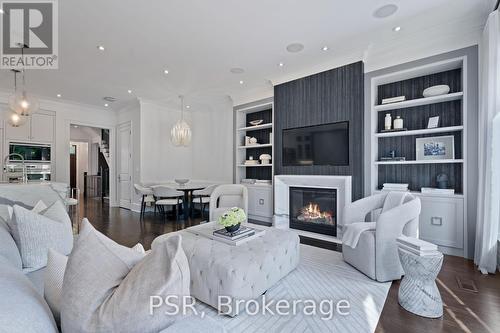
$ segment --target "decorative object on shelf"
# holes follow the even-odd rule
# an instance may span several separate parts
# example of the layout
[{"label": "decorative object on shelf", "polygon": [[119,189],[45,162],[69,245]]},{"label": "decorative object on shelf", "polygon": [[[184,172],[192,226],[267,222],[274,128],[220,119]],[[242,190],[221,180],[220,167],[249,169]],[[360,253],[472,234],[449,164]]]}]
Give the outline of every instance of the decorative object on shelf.
[{"label": "decorative object on shelf", "polygon": [[396,130],[402,130],[403,128],[403,120],[400,116],[396,116],[396,120],[395,118],[394,121],[393,128]]},{"label": "decorative object on shelf", "polygon": [[448,175],[443,173],[441,173],[436,176],[436,183],[438,188],[440,189],[444,189],[448,188]]},{"label": "decorative object on shelf", "polygon": [[455,194],[455,190],[453,189],[446,189],[436,188],[422,187],[421,189],[421,193],[423,194],[427,194],[446,195],[453,195]]},{"label": "decorative object on shelf", "polygon": [[189,182],[189,179],[174,179],[174,180],[179,186],[183,186]]},{"label": "decorative object on shelf", "polygon": [[246,215],[243,209],[237,207],[233,207],[218,218],[218,223],[222,226],[229,232],[236,232],[240,227],[241,223],[246,222]]},{"label": "decorative object on shelf", "polygon": [[448,94],[450,90],[450,87],[447,85],[436,85],[425,89],[423,92],[423,97],[429,97],[443,95]]},{"label": "decorative object on shelf", "polygon": [[270,185],[272,183],[271,180],[267,180],[257,179],[255,182],[255,184],[264,185]]},{"label": "decorative object on shelf", "polygon": [[190,127],[184,119],[184,98],[181,94],[179,97],[181,101],[181,118],[174,126],[171,130],[171,139],[172,143],[176,146],[189,146],[191,139],[191,135],[192,135]]},{"label": "decorative object on shelf", "polygon": [[428,125],[427,127],[428,129],[433,128],[437,128],[439,124],[439,116],[434,116],[436,117],[430,117],[428,121]]},{"label": "decorative object on shelf", "polygon": [[249,140],[249,145],[254,145],[258,143],[258,142],[257,138],[253,137],[252,136]]},{"label": "decorative object on shelf", "polygon": [[[19,115],[27,117],[37,112],[39,107],[39,103],[37,99],[27,92],[26,87],[26,81],[25,74],[26,70],[23,63],[23,67],[21,71],[13,69],[14,75],[14,94],[9,97],[8,101],[10,109]],[[22,86],[21,90],[17,90],[17,73],[22,73]],[[21,49],[22,60],[24,58],[24,49],[29,48],[27,45],[18,43],[18,45]]]},{"label": "decorative object on shelf", "polygon": [[256,183],[256,179],[241,179],[240,183],[243,184],[254,184]]},{"label": "decorative object on shelf", "polygon": [[454,135],[448,136],[416,138],[416,160],[428,160],[451,159],[455,159],[454,144]]},{"label": "decorative object on shelf", "polygon": [[244,165],[258,165],[259,163],[259,161],[258,160],[248,159],[250,160],[246,160],[244,163]]},{"label": "decorative object on shelf", "polygon": [[380,158],[380,161],[405,161],[406,159],[405,157],[397,156],[396,157],[396,152],[395,150],[391,150],[389,153],[389,156],[385,156]]},{"label": "decorative object on shelf", "polygon": [[392,103],[401,102],[406,100],[405,96],[399,96],[395,97],[382,99],[382,104],[388,104]]},{"label": "decorative object on shelf", "polygon": [[259,157],[260,162],[261,160],[261,164],[265,165],[270,164],[271,156],[270,154],[261,154]]},{"label": "decorative object on shelf", "polygon": [[392,125],[392,119],[391,114],[387,113],[384,120],[384,129],[386,130],[390,130]]},{"label": "decorative object on shelf", "polygon": [[245,136],[245,146],[251,145],[250,144],[250,136]]},{"label": "decorative object on shelf", "polygon": [[249,156],[249,160],[253,160],[254,159],[253,156]]},{"label": "decorative object on shelf", "polygon": [[248,122],[251,124],[249,125],[255,126],[259,125],[263,123],[263,120],[261,119],[257,120],[255,120]]}]

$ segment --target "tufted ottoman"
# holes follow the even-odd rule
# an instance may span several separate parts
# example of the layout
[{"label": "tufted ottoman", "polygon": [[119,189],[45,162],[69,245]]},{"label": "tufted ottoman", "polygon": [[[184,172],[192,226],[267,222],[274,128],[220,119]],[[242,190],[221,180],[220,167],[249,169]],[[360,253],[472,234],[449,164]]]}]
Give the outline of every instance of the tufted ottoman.
[{"label": "tufted ottoman", "polygon": [[[191,295],[200,301],[210,305],[224,313],[237,316],[236,301],[241,300],[255,299],[261,295],[289,273],[296,268],[299,262],[299,237],[294,233],[287,230],[255,226],[266,231],[264,235],[237,246],[231,246],[208,238],[187,230],[175,232],[182,235],[182,245],[188,259],[191,275]],[[231,312],[228,307],[219,306],[218,296],[228,296],[232,299]],[[169,237],[174,233],[170,233],[159,237]],[[241,305],[240,311],[244,308]]]}]

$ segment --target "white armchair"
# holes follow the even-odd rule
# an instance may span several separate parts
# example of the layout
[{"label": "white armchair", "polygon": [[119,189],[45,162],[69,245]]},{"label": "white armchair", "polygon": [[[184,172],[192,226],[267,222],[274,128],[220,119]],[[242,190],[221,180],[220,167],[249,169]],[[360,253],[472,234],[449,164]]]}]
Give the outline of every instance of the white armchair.
[{"label": "white armchair", "polygon": [[[420,199],[406,192],[388,192],[361,199],[347,206],[344,211],[344,238],[349,237],[349,228],[360,230],[359,239],[353,247],[343,243],[342,247],[344,260],[372,279],[383,282],[399,279],[404,273],[399,260],[397,249],[396,239],[402,235],[413,237],[418,237],[418,222],[421,209]],[[379,214],[374,223],[372,222],[368,228],[363,229],[366,217],[371,212],[375,215]]]},{"label": "white armchair", "polygon": [[247,215],[248,213],[248,191],[246,187],[242,185],[236,184],[226,184],[217,186],[213,191],[210,197],[209,211],[210,217],[209,221],[214,221],[216,220],[229,209],[233,207],[238,207],[244,210]]}]

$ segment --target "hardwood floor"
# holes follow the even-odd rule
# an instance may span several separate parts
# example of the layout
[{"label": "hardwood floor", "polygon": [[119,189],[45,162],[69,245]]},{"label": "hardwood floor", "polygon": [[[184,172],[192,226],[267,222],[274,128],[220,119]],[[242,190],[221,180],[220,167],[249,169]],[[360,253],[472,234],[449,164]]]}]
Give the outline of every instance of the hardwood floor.
[{"label": "hardwood floor", "polygon": [[[438,286],[445,305],[443,318],[437,319],[428,319],[411,314],[398,305],[398,293],[399,281],[395,281],[391,287],[376,330],[377,333],[393,332],[418,333],[451,332],[477,333],[482,332],[489,333],[500,332],[500,274],[483,276],[475,268],[472,261],[457,257],[445,256],[443,267],[438,277]],[[124,209],[107,207],[98,200],[88,199],[83,201],[79,206],[78,217],[74,216],[75,220],[86,216],[97,229],[119,243],[130,247],[140,242],[146,249],[150,248],[151,243],[157,236],[198,224],[203,220],[199,217],[177,222],[170,218],[166,220],[158,214],[155,218],[154,213],[146,213],[141,224],[139,214]],[[301,242],[338,251],[342,250],[336,245],[326,244],[309,239],[302,238]],[[476,287],[478,292],[462,289],[460,284],[464,287]]]}]

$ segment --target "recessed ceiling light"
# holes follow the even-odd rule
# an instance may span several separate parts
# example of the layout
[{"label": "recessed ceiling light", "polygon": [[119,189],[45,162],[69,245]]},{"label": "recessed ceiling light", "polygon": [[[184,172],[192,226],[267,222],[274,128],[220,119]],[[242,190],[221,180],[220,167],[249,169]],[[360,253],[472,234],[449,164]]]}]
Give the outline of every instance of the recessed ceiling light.
[{"label": "recessed ceiling light", "polygon": [[291,53],[297,53],[303,50],[304,49],[304,45],[300,43],[291,43],[293,44],[289,44],[286,48],[287,51]]},{"label": "recessed ceiling light", "polygon": [[246,71],[242,68],[236,67],[235,68],[231,68],[230,71],[231,73],[236,74],[241,74],[245,72]]},{"label": "recessed ceiling light", "polygon": [[132,90],[129,89],[127,92],[130,94],[132,94]]},{"label": "recessed ceiling light", "polygon": [[164,71],[164,74],[169,74],[169,72],[166,68]]},{"label": "recessed ceiling light", "polygon": [[0,14],[3,14],[4,13],[3,9],[0,9]]},{"label": "recessed ceiling light", "polygon": [[107,103],[105,103],[104,106],[107,107],[110,105]]},{"label": "recessed ceiling light", "polygon": [[63,96],[60,94],[55,95],[59,98],[61,98]]},{"label": "recessed ceiling light", "polygon": [[401,29],[401,27],[399,26],[397,26],[392,29],[394,32],[399,32]]},{"label": "recessed ceiling light", "polygon": [[392,15],[398,10],[398,6],[394,4],[388,4],[379,8],[374,11],[373,16],[376,18],[384,18],[388,17]]},{"label": "recessed ceiling light", "polygon": [[186,105],[186,109],[189,109],[190,107],[190,105]]},{"label": "recessed ceiling light", "polygon": [[78,128],[78,125],[71,125],[75,128]]},{"label": "recessed ceiling light", "polygon": [[103,51],[105,50],[104,46],[100,45],[98,45],[97,48],[98,50]]},{"label": "recessed ceiling light", "polygon": [[283,67],[284,65],[283,61],[282,63],[281,61],[278,65],[279,67]]},{"label": "recessed ceiling light", "polygon": [[243,85],[241,84],[244,84],[244,81],[240,80],[239,83],[239,84]]},{"label": "recessed ceiling light", "polygon": [[327,46],[323,46],[322,49],[324,51],[328,51],[329,49],[329,47]]}]

